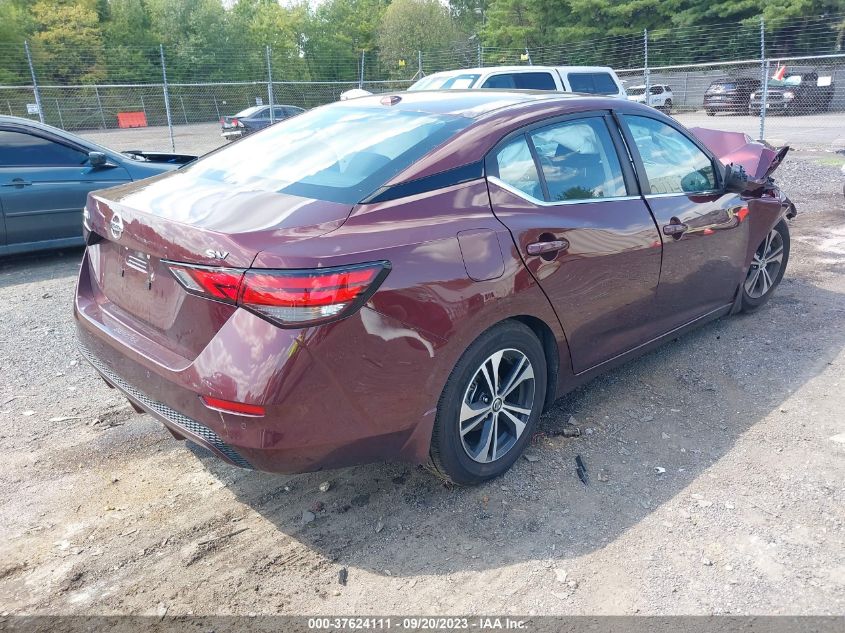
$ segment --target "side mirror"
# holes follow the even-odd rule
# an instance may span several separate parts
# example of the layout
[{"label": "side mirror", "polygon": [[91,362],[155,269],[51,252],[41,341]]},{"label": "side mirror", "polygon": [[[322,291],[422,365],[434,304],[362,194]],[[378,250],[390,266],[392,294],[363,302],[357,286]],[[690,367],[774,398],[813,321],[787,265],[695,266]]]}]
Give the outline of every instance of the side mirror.
[{"label": "side mirror", "polygon": [[747,190],[748,186],[748,177],[743,166],[732,163],[726,166],[724,176],[724,188],[727,193],[741,193]]},{"label": "side mirror", "polygon": [[88,152],[88,159],[91,166],[95,168],[98,168],[106,166],[108,162],[107,157],[104,153],[95,151]]}]

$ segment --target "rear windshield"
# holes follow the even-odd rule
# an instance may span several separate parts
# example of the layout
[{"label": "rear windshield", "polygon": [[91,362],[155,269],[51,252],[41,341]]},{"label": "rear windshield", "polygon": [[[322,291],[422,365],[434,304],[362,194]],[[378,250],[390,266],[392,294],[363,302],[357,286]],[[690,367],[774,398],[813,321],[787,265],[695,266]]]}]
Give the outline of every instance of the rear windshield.
[{"label": "rear windshield", "polygon": [[408,88],[409,91],[430,90],[459,89],[468,89],[473,86],[480,76],[479,74],[471,73],[454,75],[435,75],[422,78]]},{"label": "rear windshield", "polygon": [[570,71],[568,78],[572,92],[608,95],[613,94],[617,94],[619,90],[617,85],[609,73],[602,72],[571,73]]},{"label": "rear windshield", "polygon": [[273,191],[354,205],[376,190],[391,178],[471,123],[471,118],[392,109],[386,106],[369,108],[349,106],[344,102],[309,111],[279,123],[200,159],[184,169],[197,177],[265,191]]},{"label": "rear windshield", "polygon": [[241,111],[234,115],[236,117],[245,118],[255,114],[259,112],[264,109],[264,106],[254,106]]}]

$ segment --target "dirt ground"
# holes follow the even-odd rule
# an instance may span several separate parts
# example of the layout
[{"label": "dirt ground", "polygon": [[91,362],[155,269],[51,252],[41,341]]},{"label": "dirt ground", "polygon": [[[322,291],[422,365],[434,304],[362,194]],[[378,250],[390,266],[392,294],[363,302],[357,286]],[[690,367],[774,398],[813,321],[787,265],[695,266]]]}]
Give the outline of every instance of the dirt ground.
[{"label": "dirt ground", "polygon": [[[474,489],[449,489],[421,469],[405,465],[376,465],[298,476],[279,476],[239,470],[175,439],[150,416],[135,414],[118,392],[108,389],[75,350],[71,302],[80,252],[70,251],[0,261],[0,529],[0,614],[524,614],[845,614],[845,202],[836,155],[798,153],[778,173],[802,213],[792,223],[792,256],[785,280],[770,303],[754,315],[724,318],[593,381],[562,399],[544,420],[529,452],[506,476]],[[574,438],[554,435],[572,415],[583,434]],[[575,474],[577,454],[588,468],[586,485]]]}]

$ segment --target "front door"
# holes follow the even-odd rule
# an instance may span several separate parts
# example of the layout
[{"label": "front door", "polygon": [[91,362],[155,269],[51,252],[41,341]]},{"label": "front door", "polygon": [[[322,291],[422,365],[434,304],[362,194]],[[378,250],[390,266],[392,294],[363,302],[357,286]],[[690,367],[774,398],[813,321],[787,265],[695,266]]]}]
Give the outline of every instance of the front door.
[{"label": "front door", "polygon": [[82,211],[88,192],[130,180],[124,168],[117,166],[94,168],[88,162],[87,151],[26,130],[0,128],[0,198],[4,213],[7,245],[10,246],[56,240],[82,239]]},{"label": "front door", "polygon": [[743,275],[742,269],[748,242],[747,225],[743,221],[748,211],[739,195],[722,193],[714,159],[698,143],[683,131],[665,121],[647,116],[626,114],[621,116],[624,132],[640,175],[640,182],[648,205],[658,225],[663,243],[663,261],[658,292],[656,317],[664,330],[669,330],[732,303]]},{"label": "front door", "polygon": [[493,213],[509,228],[526,265],[553,304],[567,336],[574,371],[579,373],[652,339],[657,334],[652,312],[660,274],[661,241],[648,207],[638,192],[629,159],[619,160],[625,153],[616,125],[609,115],[602,112],[559,119],[550,124],[534,125],[506,138],[487,158],[487,172]]}]

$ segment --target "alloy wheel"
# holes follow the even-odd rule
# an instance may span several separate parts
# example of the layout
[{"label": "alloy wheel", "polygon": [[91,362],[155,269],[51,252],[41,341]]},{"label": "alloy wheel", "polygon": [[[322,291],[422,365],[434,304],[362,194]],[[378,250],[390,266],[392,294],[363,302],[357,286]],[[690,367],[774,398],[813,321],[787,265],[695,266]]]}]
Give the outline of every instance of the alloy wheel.
[{"label": "alloy wheel", "polygon": [[784,246],[783,237],[777,229],[772,229],[755,253],[744,285],[745,291],[749,297],[756,299],[763,297],[773,286],[783,264]]},{"label": "alloy wheel", "polygon": [[512,449],[524,431],[533,410],[535,398],[535,383],[534,368],[526,355],[517,349],[503,349],[489,356],[476,371],[464,394],[459,415],[459,431],[462,445],[467,455],[473,460],[480,463],[489,463],[498,460]]}]

